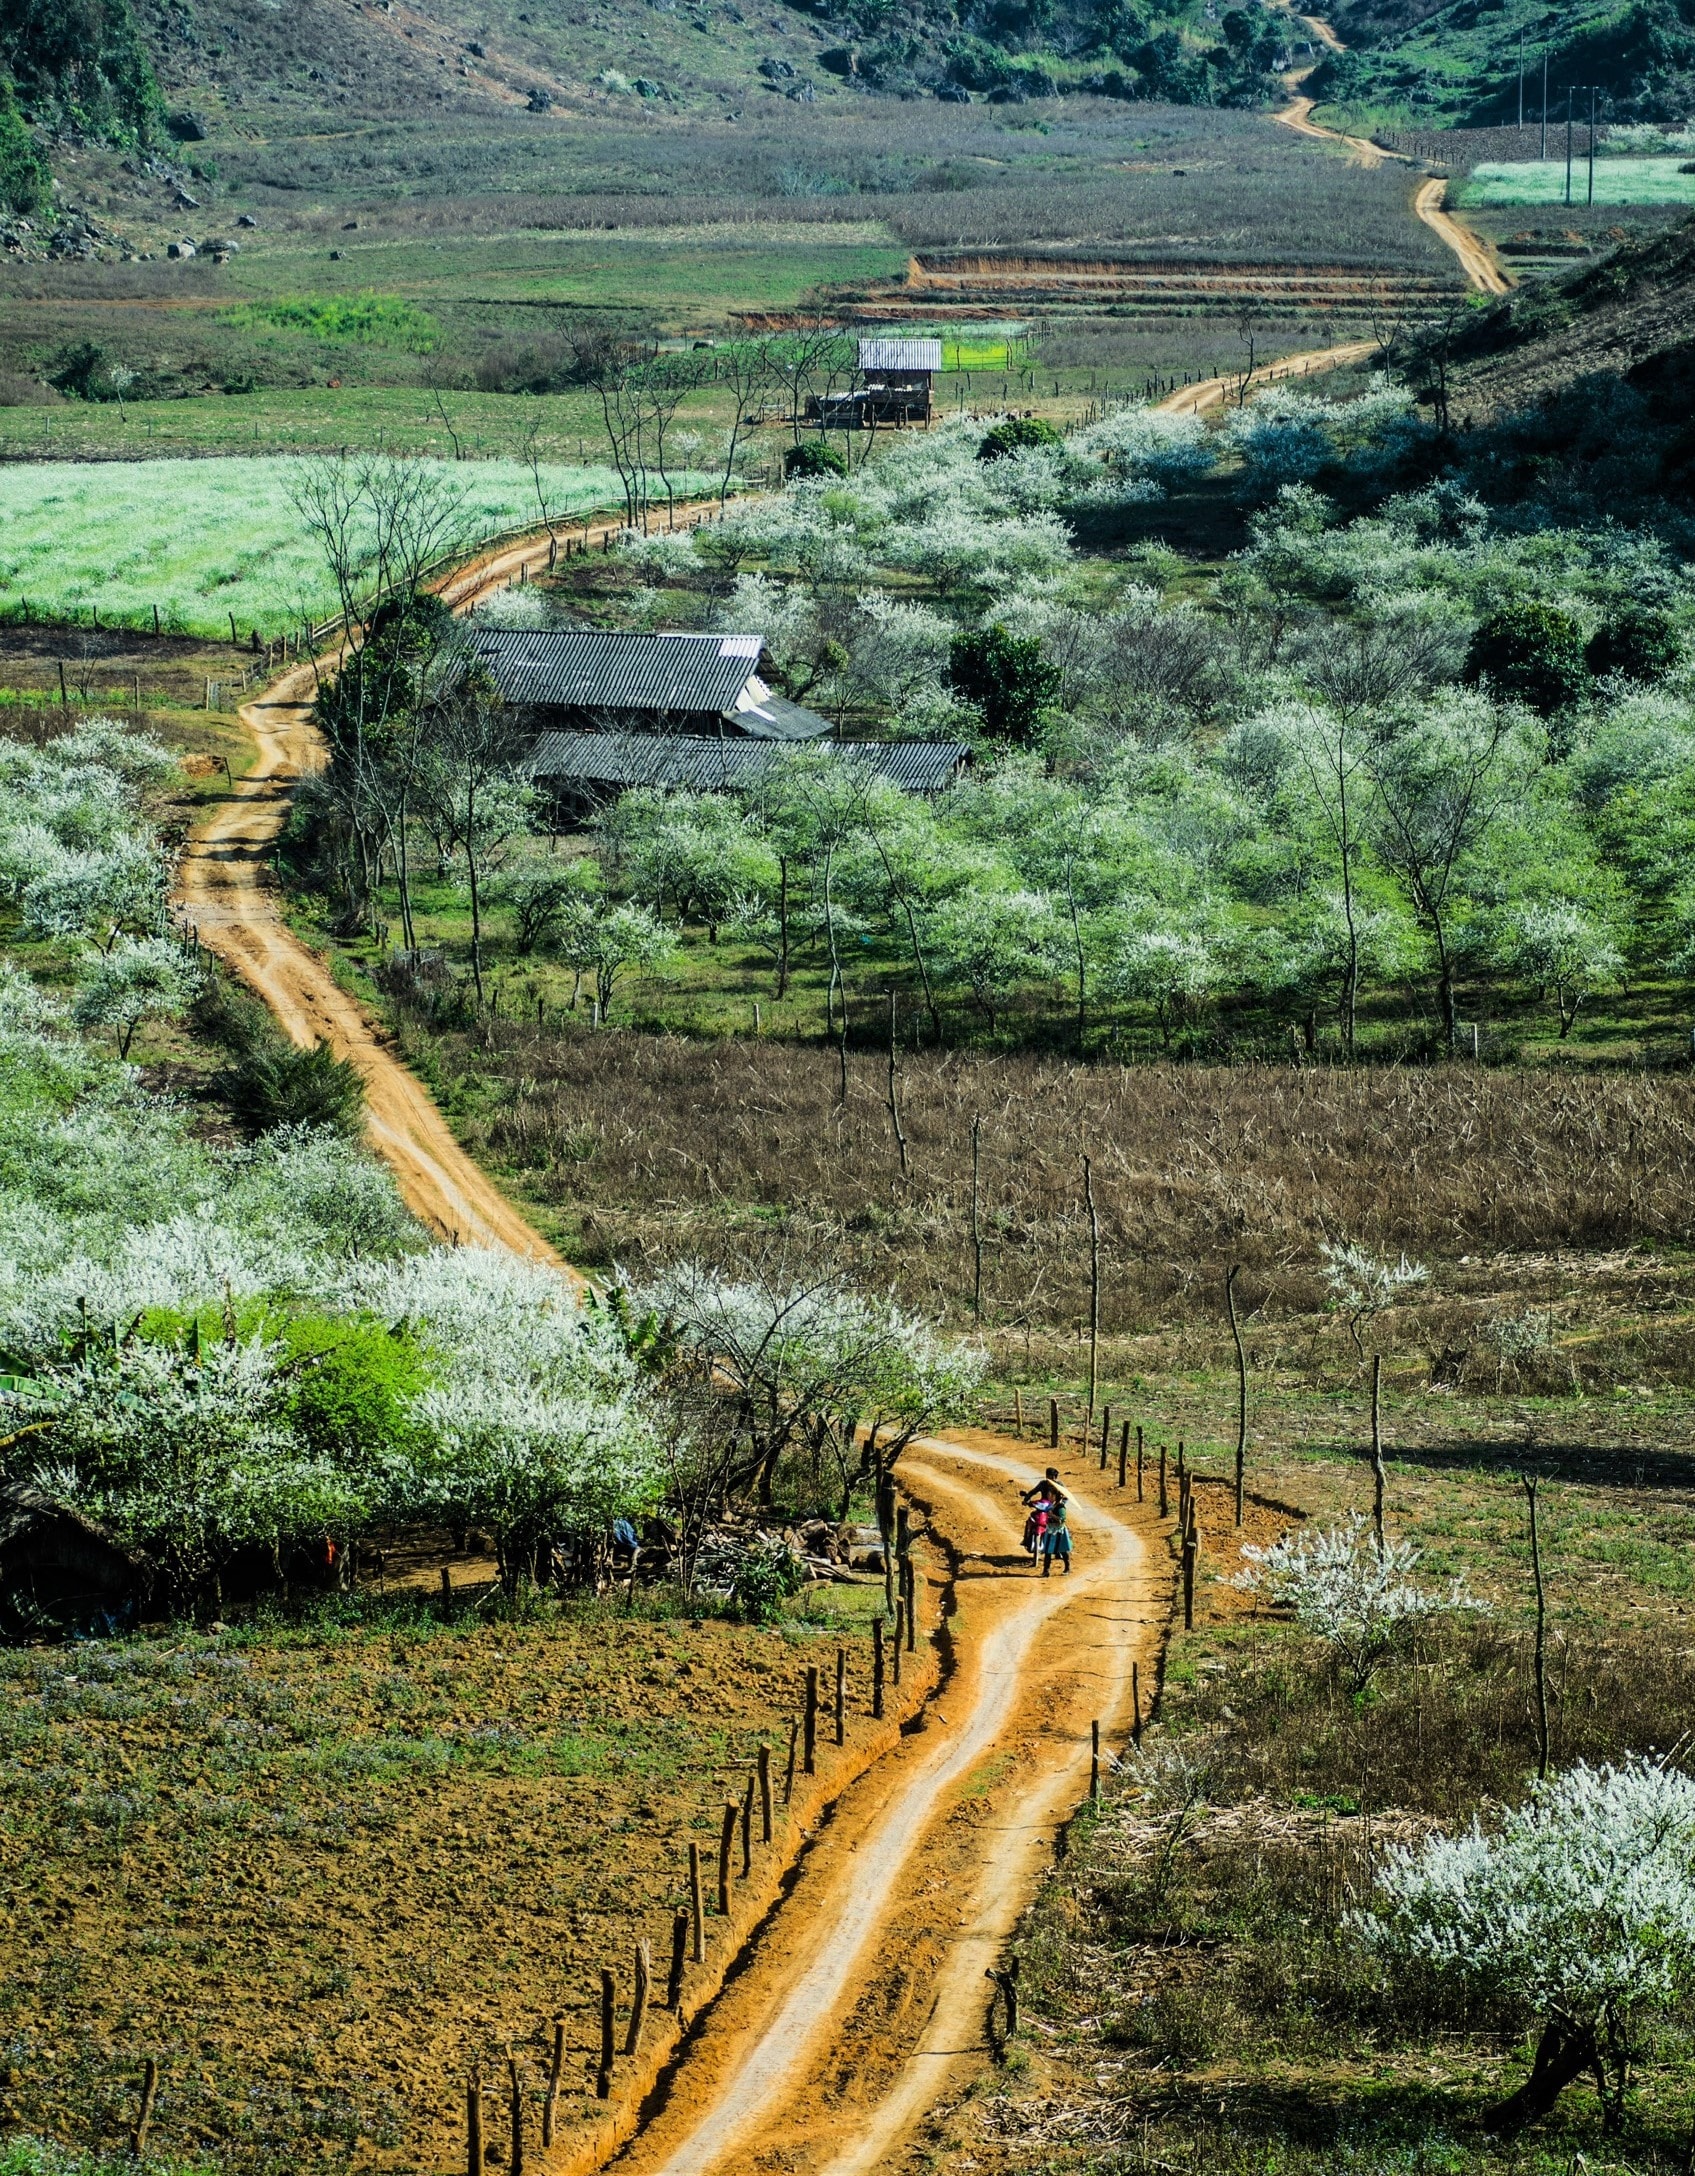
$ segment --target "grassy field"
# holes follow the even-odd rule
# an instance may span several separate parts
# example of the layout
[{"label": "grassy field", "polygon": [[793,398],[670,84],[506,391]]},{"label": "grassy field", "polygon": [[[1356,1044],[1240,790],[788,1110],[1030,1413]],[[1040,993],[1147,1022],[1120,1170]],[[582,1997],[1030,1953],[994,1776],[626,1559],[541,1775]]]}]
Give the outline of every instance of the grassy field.
[{"label": "grassy field", "polygon": [[[97,611],[106,621],[144,625],[156,607],[165,630],[175,634],[214,634],[231,623],[269,638],[334,611],[336,600],[322,556],[289,496],[290,467],[285,459],[213,459],[199,461],[15,465],[0,479],[0,610],[76,619]],[[515,462],[444,463],[444,472],[463,493],[462,532],[468,542],[540,520],[533,478]],[[580,517],[618,502],[617,480],[609,470],[545,469],[542,477],[551,518]]]},{"label": "grassy field", "polygon": [[[1690,161],[1674,158],[1599,158],[1593,169],[1594,205],[1695,205],[1695,172],[1687,171]],[[1494,162],[1477,165],[1457,193],[1460,206],[1563,206],[1566,199],[1566,171],[1562,158],[1546,161]],[[1581,157],[1574,161],[1571,177],[1572,203],[1585,206],[1589,203],[1589,168]]]}]

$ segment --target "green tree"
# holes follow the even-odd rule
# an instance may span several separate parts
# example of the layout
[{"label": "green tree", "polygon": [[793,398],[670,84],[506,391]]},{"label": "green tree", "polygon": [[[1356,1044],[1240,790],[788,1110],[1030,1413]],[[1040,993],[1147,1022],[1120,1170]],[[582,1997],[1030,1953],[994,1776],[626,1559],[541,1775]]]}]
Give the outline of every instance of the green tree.
[{"label": "green tree", "polygon": [[823,478],[827,477],[844,478],[850,473],[847,457],[839,447],[815,439],[792,446],[784,452],[783,469],[786,480]]},{"label": "green tree", "polygon": [[1063,442],[1060,433],[1043,419],[1032,417],[1014,417],[995,425],[985,434],[977,449],[978,461],[988,462],[1007,457],[1022,451],[1057,446]]},{"label": "green tree", "polygon": [[1612,676],[1649,684],[1663,679],[1678,662],[1682,648],[1675,625],[1666,614],[1644,610],[1628,610],[1609,619],[1590,640],[1584,654],[1588,671],[1598,679]]},{"label": "green tree", "polygon": [[957,693],[980,712],[985,732],[995,738],[1024,743],[1034,737],[1043,710],[1058,693],[1061,671],[1046,658],[1039,638],[1015,635],[996,622],[957,635],[949,649],[949,679]]},{"label": "green tree", "polygon": [[12,77],[25,110],[40,118],[116,141],[147,141],[157,133],[162,109],[153,70],[129,0],[10,0],[0,15],[0,71]]},{"label": "green tree", "polygon": [[18,107],[14,86],[9,76],[0,75],[0,207],[24,215],[42,208],[50,199],[51,173]]},{"label": "green tree", "polygon": [[1521,701],[1546,718],[1579,701],[1588,688],[1589,673],[1580,631],[1570,616],[1556,607],[1522,599],[1498,608],[1479,625],[1471,640],[1462,675],[1470,685],[1487,685],[1500,701]]}]

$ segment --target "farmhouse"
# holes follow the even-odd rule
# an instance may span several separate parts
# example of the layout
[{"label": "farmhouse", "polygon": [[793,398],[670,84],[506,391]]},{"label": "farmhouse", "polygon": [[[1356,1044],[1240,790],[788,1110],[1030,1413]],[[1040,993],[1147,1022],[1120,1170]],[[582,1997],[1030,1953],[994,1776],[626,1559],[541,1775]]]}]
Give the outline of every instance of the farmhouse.
[{"label": "farmhouse", "polygon": [[879,336],[861,339],[858,344],[857,386],[847,394],[809,398],[806,416],[826,428],[864,428],[887,424],[902,427],[911,423],[929,424],[933,410],[933,380],[942,370],[942,343],[938,338]]},{"label": "farmhouse", "polygon": [[833,730],[828,719],[772,693],[758,674],[764,640],[756,634],[650,633],[564,627],[514,630],[471,629],[469,646],[506,702],[533,732],[693,733],[719,738],[798,742],[823,738]]},{"label": "farmhouse", "polygon": [[[790,751],[770,740],[662,733],[560,732],[540,735],[528,764],[530,775],[552,804],[561,822],[586,814],[634,787],[653,787],[700,792],[749,790],[785,761]],[[908,741],[882,743],[836,741],[820,752],[827,760],[858,768],[866,777],[884,777],[912,795],[935,795],[957,780],[972,758],[967,744]]]}]

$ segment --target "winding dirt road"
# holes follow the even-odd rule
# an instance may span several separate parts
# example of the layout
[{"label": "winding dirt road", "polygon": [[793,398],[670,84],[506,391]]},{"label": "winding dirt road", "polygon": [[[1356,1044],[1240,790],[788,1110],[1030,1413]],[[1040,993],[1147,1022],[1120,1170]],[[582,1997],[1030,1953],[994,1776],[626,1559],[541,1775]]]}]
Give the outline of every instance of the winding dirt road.
[{"label": "winding dirt road", "polygon": [[715,2005],[671,2079],[663,2104],[613,2165],[624,2176],[715,2176],[730,2169],[863,2176],[897,2165],[901,2145],[963,2065],[976,2065],[986,2045],[987,1968],[996,1961],[1048,1865],[1054,1833],[1087,1792],[1090,1721],[1115,1745],[1127,1731],[1132,1661],[1150,1670],[1170,1600],[1165,1547],[1116,1491],[1067,1475],[1078,1552],[1071,1577],[1038,1578],[1021,1554],[1019,1492],[1039,1476],[1027,1447],[971,1432],[915,1443],[902,1458],[902,1483],[953,1553],[955,1611],[946,1630],[955,1665],[920,1728],[848,1790],[806,1858],[798,1885],[738,1978]]},{"label": "winding dirt road", "polygon": [[[1359,340],[1324,348],[1294,352],[1255,370],[1248,384],[1249,392],[1271,383],[1339,368],[1364,360],[1376,353],[1379,345],[1375,340]],[[1155,404],[1161,411],[1177,414],[1199,414],[1236,397],[1241,388],[1240,376],[1217,376],[1178,389]]]},{"label": "winding dirt road", "polygon": [[1418,217],[1430,227],[1456,255],[1474,291],[1504,296],[1512,285],[1479,236],[1446,210],[1446,180],[1434,176],[1420,185],[1413,203]]}]

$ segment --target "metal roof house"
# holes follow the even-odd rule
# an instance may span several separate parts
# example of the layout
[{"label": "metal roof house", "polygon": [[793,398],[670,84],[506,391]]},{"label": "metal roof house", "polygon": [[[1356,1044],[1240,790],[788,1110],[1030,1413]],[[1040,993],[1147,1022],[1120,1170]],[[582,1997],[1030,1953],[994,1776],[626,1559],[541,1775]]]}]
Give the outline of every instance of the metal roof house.
[{"label": "metal roof house", "polygon": [[943,369],[943,347],[939,337],[873,336],[858,341],[856,389],[844,395],[808,399],[807,416],[827,428],[862,428],[885,424],[903,427],[910,423],[929,424],[933,411],[933,380]]},{"label": "metal roof house", "polygon": [[[698,792],[746,791],[774,772],[786,760],[783,745],[769,740],[684,734],[603,731],[544,733],[536,742],[526,769],[563,818],[585,814],[637,786]],[[908,742],[833,742],[826,751],[829,758],[890,781],[914,796],[936,794],[957,781],[972,757],[966,743]]]},{"label": "metal roof house", "polygon": [[507,630],[472,628],[467,635],[470,654],[479,660],[504,699],[535,732],[687,733],[778,742],[814,741],[832,732],[829,720],[770,691],[757,672],[764,643],[759,635],[625,632],[575,627]]}]

